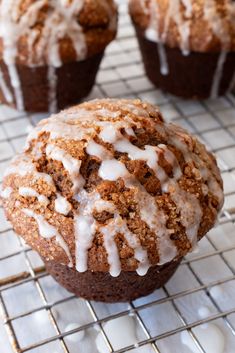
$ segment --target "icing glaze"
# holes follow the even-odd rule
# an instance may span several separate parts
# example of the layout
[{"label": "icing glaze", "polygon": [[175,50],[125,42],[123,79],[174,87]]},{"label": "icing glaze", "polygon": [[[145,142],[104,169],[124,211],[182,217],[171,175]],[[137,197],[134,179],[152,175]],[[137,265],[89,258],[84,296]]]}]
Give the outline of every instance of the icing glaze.
[{"label": "icing glaze", "polygon": [[48,65],[48,72],[47,76],[49,85],[49,95],[48,99],[49,103],[49,112],[52,113],[56,111],[57,109],[57,81],[56,68],[50,65],[49,67]]},{"label": "icing glaze", "polygon": [[51,239],[49,238],[55,237],[57,242],[60,246],[65,252],[69,259],[69,264],[67,265],[71,268],[73,264],[71,255],[67,244],[61,235],[54,226],[53,226],[46,221],[42,215],[34,213],[32,210],[28,209],[23,209],[22,211],[24,212],[26,216],[33,218],[37,223],[39,231],[40,236],[44,238]]},{"label": "icing glaze", "polygon": [[24,197],[36,197],[40,203],[46,206],[49,204],[49,200],[46,196],[42,195],[41,196],[38,192],[31,188],[27,187],[20,187],[19,190],[19,195],[23,196]]},{"label": "icing glaze", "polygon": [[110,160],[107,160],[102,162],[99,170],[99,175],[102,179],[106,180],[115,181],[119,178],[125,178],[128,174],[128,173],[125,166],[120,162],[114,159]]},{"label": "icing glaze", "polygon": [[8,103],[12,103],[13,101],[13,97],[11,92],[6,83],[2,72],[0,68],[0,88],[2,91],[5,98]]},{"label": "icing glaze", "polygon": [[150,13],[150,22],[148,27],[145,33],[147,39],[151,40],[149,41],[157,42],[158,53],[159,57],[161,74],[164,75],[168,75],[169,73],[169,69],[166,51],[159,34],[159,10],[158,3],[155,1],[151,1],[150,4],[149,15]]},{"label": "icing glaze", "polygon": [[225,26],[223,20],[217,10],[216,0],[204,0],[204,17],[209,23],[212,29],[214,35],[220,40],[221,44],[222,50],[219,56],[218,60],[213,79],[211,90],[211,98],[214,99],[219,96],[219,90],[222,77],[223,73],[223,69],[225,64],[228,52],[227,49],[230,43],[231,39],[228,30],[227,26]]},{"label": "icing glaze", "polygon": [[72,182],[73,182],[73,189],[74,193],[78,191],[78,189],[82,187],[84,183],[84,181],[81,175],[80,174],[81,161],[74,158],[63,150],[54,145],[47,145],[46,149],[46,153],[48,157],[54,160],[61,162],[63,166],[67,171],[68,172]]},{"label": "icing glaze", "polygon": [[37,171],[36,168],[30,159],[30,158],[25,155],[19,155],[17,158],[13,159],[12,164],[9,166],[4,174],[4,177],[11,174],[17,174],[23,177],[29,174],[33,175],[33,181],[36,181],[40,179],[44,180],[44,181],[50,185],[54,186],[53,180],[49,174],[43,173]]},{"label": "icing glaze", "polygon": [[[189,53],[189,46],[190,26],[190,22],[187,17],[186,19],[184,19],[183,14],[181,10],[181,2],[180,0],[176,0],[174,1],[170,1],[169,3],[164,25],[164,29],[161,40],[165,43],[171,20],[172,22],[173,20],[176,24],[180,35],[181,40],[180,43],[180,47],[184,55],[188,55]],[[187,4],[185,12],[188,18],[189,13],[189,1],[187,1]],[[191,16],[191,11],[190,14]]]},{"label": "icing glaze", "polygon": [[211,99],[215,99],[218,98],[221,79],[223,74],[223,70],[227,57],[228,52],[222,51],[219,56],[215,72],[211,89],[210,97]]},{"label": "icing glaze", "polygon": [[68,202],[66,198],[65,198],[61,195],[57,193],[56,196],[57,196],[55,200],[55,211],[66,216],[67,216],[70,211],[71,211],[72,207],[70,203]]},{"label": "icing glaze", "polygon": [[125,221],[124,222],[120,216],[115,216],[113,220],[111,220],[107,226],[101,228],[101,232],[104,236],[104,242],[106,250],[108,255],[108,259],[110,266],[110,274],[115,277],[119,275],[121,271],[121,265],[119,257],[119,253],[116,244],[114,240],[115,236],[120,233],[124,235],[126,240],[128,244],[134,251],[134,258],[140,262],[136,271],[141,276],[146,274],[150,266],[147,253],[142,247],[138,239],[134,233],[130,232]]}]

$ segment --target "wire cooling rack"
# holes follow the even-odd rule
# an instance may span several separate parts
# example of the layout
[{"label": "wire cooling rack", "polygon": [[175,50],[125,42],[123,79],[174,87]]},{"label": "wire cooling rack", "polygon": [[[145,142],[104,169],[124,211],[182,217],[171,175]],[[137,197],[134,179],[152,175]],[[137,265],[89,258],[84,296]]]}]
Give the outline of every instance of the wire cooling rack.
[{"label": "wire cooling rack", "polygon": [[[173,277],[165,287],[144,298],[129,303],[113,304],[106,304],[91,302],[76,298],[58,285],[46,272],[39,256],[23,243],[13,232],[3,215],[3,211],[0,207],[0,307],[2,308],[0,316],[0,353],[20,352],[45,353],[98,353],[96,342],[98,337],[100,352],[171,353],[208,353],[208,341],[218,339],[218,330],[225,342],[224,353],[235,353],[235,167],[235,98],[231,95],[215,100],[195,102],[176,99],[155,89],[145,76],[134,32],[127,13],[126,0],[120,0],[120,24],[118,40],[112,43],[108,49],[97,78],[97,83],[89,98],[112,97],[138,97],[159,105],[165,118],[183,126],[196,135],[217,155],[225,184],[226,202],[217,226],[199,243],[199,251],[187,256]],[[4,106],[0,106],[0,171],[1,179],[5,168],[12,156],[21,149],[27,134],[43,115],[26,115]],[[205,339],[202,335],[209,329]]]}]

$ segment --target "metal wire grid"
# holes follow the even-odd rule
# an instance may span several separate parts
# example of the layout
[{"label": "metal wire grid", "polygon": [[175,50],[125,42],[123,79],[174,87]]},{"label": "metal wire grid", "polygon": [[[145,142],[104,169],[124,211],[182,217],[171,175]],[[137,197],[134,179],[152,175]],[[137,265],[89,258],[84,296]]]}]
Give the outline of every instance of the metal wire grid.
[{"label": "metal wire grid", "polygon": [[[2,309],[2,316],[8,339],[0,329],[1,352],[32,352],[36,353],[47,352],[82,352],[82,341],[74,347],[68,339],[72,333],[94,329],[102,334],[108,351],[118,353],[130,351],[137,352],[179,353],[190,352],[180,341],[180,333],[186,330],[190,336],[195,348],[199,352],[207,353],[202,342],[194,329],[202,324],[212,322],[220,323],[220,327],[226,336],[227,344],[226,353],[233,353],[235,349],[235,323],[235,303],[232,299],[235,294],[235,216],[235,99],[231,94],[216,101],[186,102],[164,94],[154,88],[145,77],[137,45],[127,12],[126,0],[119,0],[120,26],[118,40],[109,47],[97,79],[97,83],[89,98],[109,96],[138,97],[158,104],[166,118],[184,126],[198,136],[217,156],[225,182],[226,201],[224,210],[220,217],[217,230],[211,232],[201,243],[199,253],[190,255],[183,261],[174,277],[164,288],[145,298],[126,304],[113,306],[81,300],[61,289],[57,285],[46,273],[43,265],[32,251],[21,240],[14,236],[4,218],[0,208],[0,240],[3,245],[0,249],[0,302]],[[19,150],[31,125],[32,127],[43,115],[26,115],[3,106],[0,109],[0,172],[2,172],[12,156]],[[105,324],[126,315],[133,315],[140,332],[137,342],[131,342],[127,346],[114,347]],[[24,344],[21,331],[30,331],[33,314],[45,313],[53,329],[44,336]],[[89,319],[74,330],[65,331],[61,326],[60,322],[69,306],[79,302],[82,306],[82,310]],[[213,309],[206,319],[198,317],[189,318],[188,313],[199,310],[200,304],[194,298],[198,296]],[[22,303],[18,296],[19,289],[32,284],[36,290],[27,294],[35,299],[37,304],[27,306],[27,296]],[[215,287],[225,288],[222,303],[211,291]],[[62,291],[60,296],[48,294],[48,288],[44,285],[49,278],[51,293]],[[61,307],[63,312],[59,320],[55,309]],[[41,320],[36,327],[38,331],[46,323]],[[91,352],[97,352],[92,333],[93,344]],[[7,237],[14,239],[8,244]],[[172,320],[172,326],[166,322]],[[231,232],[230,238],[226,232]]]}]

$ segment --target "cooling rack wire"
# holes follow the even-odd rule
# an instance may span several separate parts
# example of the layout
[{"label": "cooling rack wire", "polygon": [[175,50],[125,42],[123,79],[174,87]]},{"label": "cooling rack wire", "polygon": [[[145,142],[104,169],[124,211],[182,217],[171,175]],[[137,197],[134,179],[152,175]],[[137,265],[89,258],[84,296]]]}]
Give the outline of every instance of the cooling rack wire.
[{"label": "cooling rack wire", "polygon": [[[226,341],[224,353],[235,353],[235,168],[235,97],[230,95],[214,100],[196,102],[180,100],[156,90],[145,76],[135,36],[127,11],[126,0],[119,0],[120,19],[118,39],[109,46],[99,72],[96,85],[88,98],[117,97],[140,98],[159,105],[162,112],[166,119],[181,125],[196,135],[216,154],[225,184],[226,202],[217,226],[199,243],[199,251],[191,254],[185,258],[174,276],[165,287],[144,298],[129,303],[113,304],[96,303],[76,298],[58,285],[45,271],[40,258],[15,235],[10,226],[5,220],[2,208],[0,208],[0,294],[0,353],[20,352],[45,353],[98,353],[95,341],[98,335],[104,352],[163,353],[207,353],[207,345],[201,333],[209,327],[218,330]],[[22,148],[27,134],[35,123],[45,116],[41,114],[28,115],[0,105],[0,183],[5,168],[12,156]],[[134,329],[128,333],[122,323],[131,319]],[[119,334],[124,339],[118,340],[113,338],[112,327],[118,328]]]}]

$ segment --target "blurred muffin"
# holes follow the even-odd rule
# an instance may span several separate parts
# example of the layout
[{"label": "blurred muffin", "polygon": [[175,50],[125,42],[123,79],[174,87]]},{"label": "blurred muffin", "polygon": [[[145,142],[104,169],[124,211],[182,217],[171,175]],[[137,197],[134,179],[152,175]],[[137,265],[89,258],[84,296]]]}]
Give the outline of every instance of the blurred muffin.
[{"label": "blurred muffin", "polygon": [[48,0],[22,0],[18,1],[6,0],[0,0],[0,101],[15,107],[20,110],[24,110],[32,112],[47,111],[53,112],[57,110],[76,103],[88,94],[93,86],[98,69],[106,47],[116,34],[117,24],[117,10],[113,0],[60,0],[56,1]]},{"label": "blurred muffin", "polygon": [[215,98],[232,90],[235,84],[235,2],[231,0],[162,0],[130,0],[129,6],[131,15],[136,31],[147,75],[155,85],[172,94],[186,98]]},{"label": "blurred muffin", "polygon": [[172,124],[165,123],[157,107],[140,101],[106,99],[93,101],[76,106],[42,121],[29,136],[25,152],[15,157],[5,174],[1,196],[7,217],[17,233],[25,239],[27,243],[41,255],[49,272],[67,289],[84,298],[110,302],[131,300],[148,294],[165,283],[175,271],[183,256],[187,254],[214,224],[223,203],[223,189],[221,177],[214,158],[197,139],[184,130]]}]

